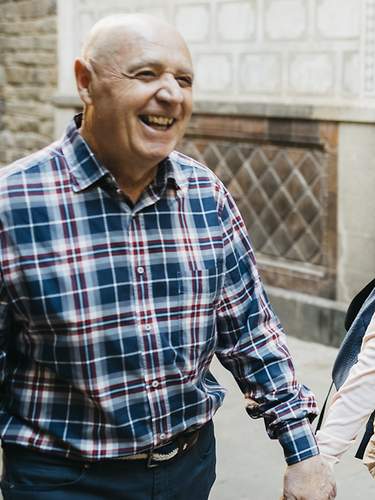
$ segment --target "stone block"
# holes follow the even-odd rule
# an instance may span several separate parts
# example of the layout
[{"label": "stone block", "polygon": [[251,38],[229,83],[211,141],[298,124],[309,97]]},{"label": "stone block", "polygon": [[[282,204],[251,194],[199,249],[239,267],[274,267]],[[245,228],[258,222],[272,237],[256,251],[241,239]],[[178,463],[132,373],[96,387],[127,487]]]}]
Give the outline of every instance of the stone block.
[{"label": "stone block", "polygon": [[0,33],[8,35],[17,35],[21,33],[22,32],[21,27],[22,23],[15,21],[11,22],[1,22],[0,25]]},{"label": "stone block", "polygon": [[375,94],[375,6],[374,2],[371,0],[365,2],[365,9],[364,20],[361,25],[362,33],[361,32],[362,52],[363,59],[362,63],[363,71],[363,83],[365,94],[369,97],[373,97]]},{"label": "stone block", "polygon": [[250,40],[255,38],[256,22],[255,0],[249,0],[247,1],[238,1],[226,2],[218,5],[217,10],[217,20],[216,24],[217,32],[217,37],[219,41],[235,41]]},{"label": "stone block", "polygon": [[210,14],[209,5],[203,3],[201,4],[176,6],[175,23],[176,27],[184,37],[187,42],[204,42],[209,40],[210,28]]},{"label": "stone block", "polygon": [[224,54],[202,54],[197,57],[195,65],[196,75],[196,81],[197,89],[202,92],[216,92],[227,91],[231,88],[233,80],[233,63],[230,55]]},{"label": "stone block", "polygon": [[6,79],[9,85],[10,84],[20,84],[26,81],[27,75],[27,69],[28,68],[15,66],[5,67]]},{"label": "stone block", "polygon": [[361,82],[360,75],[360,57],[358,52],[348,52],[343,54],[343,64],[342,87],[344,92],[350,94],[354,96],[359,95],[360,91]]},{"label": "stone block", "polygon": [[15,155],[15,159],[19,158],[25,153],[33,152],[47,145],[48,145],[48,141],[36,133],[29,132],[27,133],[21,133],[17,134],[16,142],[15,146],[15,150],[23,151],[23,153],[17,155],[17,151]]},{"label": "stone block", "polygon": [[318,0],[317,13],[317,29],[319,34],[323,37],[329,39],[345,39],[358,38],[360,35],[360,13],[361,11],[358,0]]},{"label": "stone block", "polygon": [[40,84],[42,85],[53,84],[57,82],[56,68],[45,68],[30,66],[32,67],[18,67],[10,68],[10,72],[8,71],[8,82],[19,83]]},{"label": "stone block", "polygon": [[265,53],[244,54],[240,57],[239,74],[240,89],[245,92],[256,93],[274,93],[279,92],[282,84],[281,77],[281,69],[282,65],[280,56],[279,54]]},{"label": "stone block", "polygon": [[42,53],[39,51],[28,52],[24,51],[19,51],[9,57],[9,62],[12,62],[14,64],[20,64],[30,66],[37,66],[35,67],[46,66],[53,67],[56,63],[56,58],[55,54],[51,52],[47,53]]},{"label": "stone block", "polygon": [[46,34],[50,33],[55,34],[57,30],[57,23],[56,16],[51,16],[49,17],[44,17],[40,19],[35,19],[19,22],[21,23],[14,23],[19,33],[28,34]]},{"label": "stone block", "polygon": [[4,85],[5,85],[6,81],[6,76],[5,69],[3,65],[0,65],[0,87]]},{"label": "stone block", "polygon": [[286,333],[295,337],[312,342],[317,342],[335,347],[339,346],[345,334],[344,325],[347,304],[331,300],[305,294],[288,291],[273,287],[267,287],[267,291],[272,305],[278,315]]},{"label": "stone block", "polygon": [[375,210],[375,200],[373,194],[375,182],[375,154],[374,129],[372,124],[341,124],[339,131],[339,184],[338,203],[339,211],[338,215],[339,231],[338,293],[340,297],[349,297],[354,295],[357,285],[365,282],[375,275],[375,226],[373,214]]},{"label": "stone block", "polygon": [[54,124],[52,120],[47,120],[39,123],[38,132],[43,136],[50,139],[51,140],[53,139],[54,129]]},{"label": "stone block", "polygon": [[137,8],[136,11],[137,12],[148,14],[153,16],[168,21],[168,15],[166,9],[162,7],[156,6],[152,7],[148,6],[148,7],[141,8]]},{"label": "stone block", "polygon": [[46,103],[51,102],[51,98],[52,96],[56,91],[55,87],[45,86],[43,87],[39,87],[38,90],[37,98],[36,99],[42,103]]},{"label": "stone block", "polygon": [[6,129],[0,132],[0,136],[1,146],[7,149],[14,147],[15,143],[15,136],[8,130],[10,129]]},{"label": "stone block", "polygon": [[301,38],[305,35],[307,28],[307,12],[308,2],[305,0],[266,0],[265,5],[265,30],[267,38],[271,40],[296,40]]},{"label": "stone block", "polygon": [[38,33],[42,33],[42,34],[46,33],[54,35],[56,38],[57,28],[58,30],[57,23],[57,17],[54,15],[49,17],[45,17],[45,18],[36,22]]},{"label": "stone block", "polygon": [[299,53],[292,55],[289,64],[289,85],[292,91],[299,94],[312,95],[327,95],[333,91],[334,81],[334,65],[333,58],[330,54],[322,53]]},{"label": "stone block", "polygon": [[10,53],[10,54],[16,51],[21,50],[30,50],[34,48],[36,43],[37,37],[35,36],[27,36],[23,35],[18,36],[14,36],[4,37],[2,43],[3,49]]},{"label": "stone block", "polygon": [[34,45],[35,49],[39,49],[45,51],[57,51],[57,38],[56,34],[44,34],[46,35],[41,35],[37,37],[35,37]]},{"label": "stone block", "polygon": [[2,10],[1,16],[3,21],[10,22],[17,20],[19,17],[19,13],[18,6],[16,2],[10,2],[8,3],[2,7],[1,12]]},{"label": "stone block", "polygon": [[57,11],[57,4],[56,0],[29,0],[27,1],[22,1],[17,3],[17,8],[19,15],[21,19],[36,19],[42,17],[48,16],[55,15]]},{"label": "stone block", "polygon": [[[372,178],[365,179],[365,183],[367,180],[367,185],[365,189],[358,188],[358,192],[354,195],[348,194],[340,213],[341,222],[340,227],[342,234],[346,236],[350,242],[361,239],[361,248],[366,256],[371,256],[370,259],[375,272],[375,259],[372,258],[375,254],[375,236],[374,208],[375,204],[369,196],[373,190],[374,182]],[[363,257],[360,261],[360,265],[364,266]],[[359,248],[355,247],[351,251],[356,252]],[[364,203],[364,200],[370,200]],[[364,182],[359,183],[364,185]],[[359,178],[360,174],[356,176]],[[367,243],[367,249],[365,245]]]},{"label": "stone block", "polygon": [[40,121],[38,116],[34,115],[26,114],[22,114],[18,120],[13,120],[13,126],[12,130],[18,134],[23,132],[26,133],[32,132],[33,133],[39,133],[39,127]]},{"label": "stone block", "polygon": [[1,30],[0,33],[0,57],[1,59],[6,52],[6,48],[5,45],[7,38],[7,37],[2,34],[1,35]]},{"label": "stone block", "polygon": [[20,126],[24,115],[30,115],[35,116],[40,118],[38,119],[44,119],[48,116],[51,116],[53,112],[52,108],[50,104],[42,103],[36,103],[32,101],[15,101],[7,103],[7,115],[10,120],[15,123],[14,127]]}]

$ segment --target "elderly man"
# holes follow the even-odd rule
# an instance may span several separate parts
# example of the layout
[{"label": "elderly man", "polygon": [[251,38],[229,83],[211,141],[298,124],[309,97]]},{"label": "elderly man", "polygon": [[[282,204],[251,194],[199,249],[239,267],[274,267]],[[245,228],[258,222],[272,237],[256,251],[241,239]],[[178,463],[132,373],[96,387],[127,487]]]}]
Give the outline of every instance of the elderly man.
[{"label": "elderly man", "polygon": [[321,462],[309,421],[317,414],[314,396],[297,382],[283,332],[264,292],[241,216],[224,186],[207,168],[173,150],[185,131],[192,109],[193,70],[190,54],[181,36],[170,26],[149,16],[131,15],[106,18],[94,26],[75,65],[76,82],[84,110],[69,125],[63,139],[3,170],[0,182],[0,330],[1,390],[0,425],[3,447],[4,469],[1,487],[5,499],[49,499],[206,500],[215,478],[215,450],[212,419],[225,394],[208,369],[214,353],[231,372],[250,401],[249,414],[264,417],[269,435],[280,440],[288,464],[284,485],[284,499],[333,499],[334,486],[326,466]]}]

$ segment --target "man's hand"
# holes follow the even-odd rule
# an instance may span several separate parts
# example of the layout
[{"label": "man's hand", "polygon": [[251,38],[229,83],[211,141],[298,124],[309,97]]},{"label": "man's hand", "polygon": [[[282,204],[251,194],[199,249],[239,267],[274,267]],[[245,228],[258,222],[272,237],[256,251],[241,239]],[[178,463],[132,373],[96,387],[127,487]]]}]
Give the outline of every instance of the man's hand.
[{"label": "man's hand", "polygon": [[284,490],[281,500],[333,500],[336,496],[336,485],[331,466],[327,463],[318,455],[292,465],[288,466],[284,476]]}]

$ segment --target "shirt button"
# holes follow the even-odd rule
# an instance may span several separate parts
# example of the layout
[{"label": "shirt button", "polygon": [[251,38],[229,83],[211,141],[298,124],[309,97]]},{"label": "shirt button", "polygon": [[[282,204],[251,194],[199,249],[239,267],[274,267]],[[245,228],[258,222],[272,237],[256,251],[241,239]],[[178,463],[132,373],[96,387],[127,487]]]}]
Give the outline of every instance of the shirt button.
[{"label": "shirt button", "polygon": [[161,440],[165,440],[167,437],[165,433],[161,433],[159,437],[160,437]]},{"label": "shirt button", "polygon": [[138,274],[143,274],[144,272],[144,268],[142,266],[139,266],[138,268],[137,266],[137,270]]},{"label": "shirt button", "polygon": [[153,388],[157,388],[159,386],[159,382],[156,380],[152,381],[152,384],[151,384]]},{"label": "shirt button", "polygon": [[145,330],[147,331],[151,331],[152,327],[152,326],[148,324],[145,326]]}]

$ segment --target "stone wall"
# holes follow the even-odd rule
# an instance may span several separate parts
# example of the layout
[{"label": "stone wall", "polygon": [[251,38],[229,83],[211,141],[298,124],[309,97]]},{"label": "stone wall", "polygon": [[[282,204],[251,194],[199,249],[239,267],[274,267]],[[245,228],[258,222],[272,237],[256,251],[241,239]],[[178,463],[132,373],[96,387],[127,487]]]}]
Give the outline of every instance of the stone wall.
[{"label": "stone wall", "polygon": [[375,106],[375,54],[373,48],[373,36],[375,25],[375,0],[131,0],[110,0],[104,3],[93,0],[59,0],[61,7],[60,21],[63,26],[59,37],[66,56],[59,58],[61,78],[59,84],[59,92],[64,95],[74,95],[74,88],[70,76],[70,62],[77,53],[83,37],[95,20],[107,14],[119,12],[148,12],[163,17],[176,26],[185,37],[192,51],[196,73],[196,97],[198,101],[205,100],[277,103],[323,106],[367,107],[369,103]]},{"label": "stone wall", "polygon": [[52,95],[56,92],[57,80],[57,53],[56,0],[38,0],[8,1],[0,0],[0,164],[6,164],[39,148],[49,143],[54,138],[54,107],[52,103]]},{"label": "stone wall", "polygon": [[[338,183],[325,184],[335,201],[330,222],[323,218],[310,234],[309,252],[321,242],[320,249],[330,266],[331,281],[323,280],[319,292],[316,286],[320,276],[315,263],[306,275],[312,279],[304,291],[318,293],[346,302],[375,274],[375,263],[371,251],[375,246],[375,226],[363,215],[364,209],[353,212],[348,203],[361,197],[360,183],[356,182],[359,171],[365,180],[375,171],[374,157],[365,153],[372,150],[370,136],[375,118],[375,0],[109,0],[105,3],[94,0],[59,0],[59,84],[56,99],[56,131],[60,133],[73,107],[79,105],[72,77],[71,62],[78,53],[81,41],[91,25],[102,16],[118,12],[148,12],[167,19],[183,33],[192,51],[196,74],[195,97],[195,115],[210,117],[215,123],[220,116],[223,122],[231,117],[246,118],[249,128],[265,117],[286,136],[293,127],[312,121],[311,128],[321,129],[323,123],[336,124]],[[301,267],[295,257],[302,247],[291,246],[282,266],[274,273],[274,259],[269,252],[271,246],[286,245],[286,237],[280,237],[281,231],[270,240],[255,223],[248,228],[255,233],[255,241],[263,239],[269,250],[260,253],[265,275],[276,285],[292,290],[297,281],[285,275],[301,276],[311,263],[308,258]],[[311,145],[311,171],[317,168],[323,176],[326,153]],[[253,213],[249,207],[255,199],[246,200],[243,195],[240,204],[246,206],[245,218],[249,221]],[[330,244],[315,237],[322,227],[331,234]],[[268,205],[267,226],[272,225],[272,206]],[[272,161],[265,165],[269,173],[272,169]],[[287,145],[279,141],[280,153]],[[335,227],[323,225],[337,220]],[[318,195],[323,199],[327,194],[324,190]],[[282,193],[286,186],[280,184],[278,189]],[[294,216],[298,219],[301,215],[297,210]],[[275,192],[276,200],[283,196]],[[298,290],[304,287],[300,280]],[[309,239],[304,233],[306,246]]]}]

